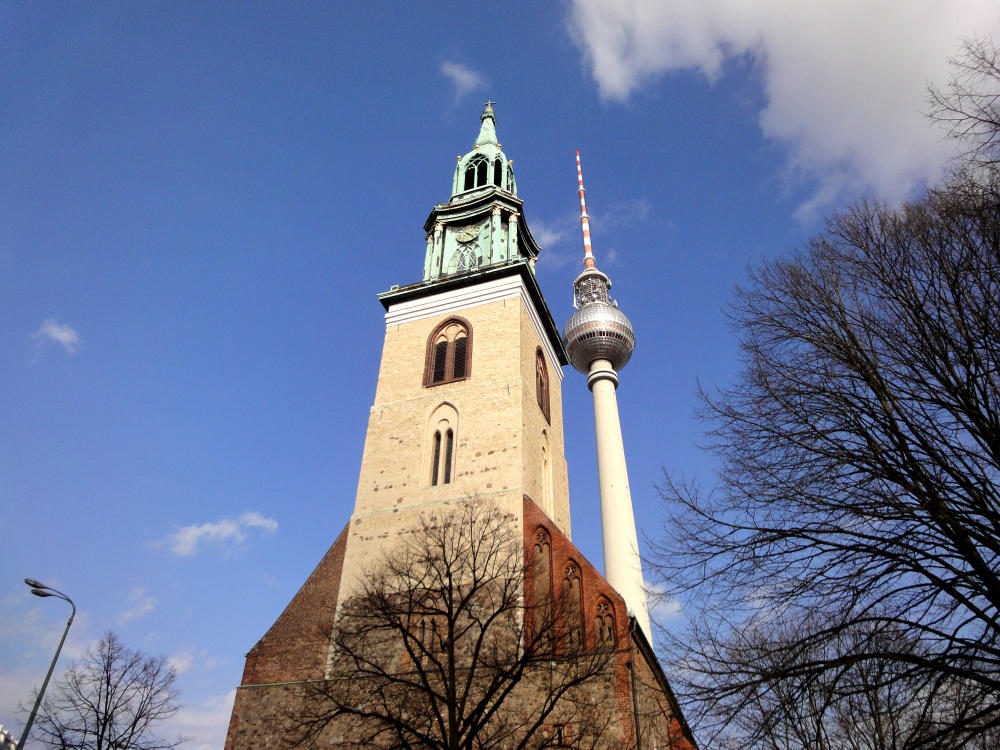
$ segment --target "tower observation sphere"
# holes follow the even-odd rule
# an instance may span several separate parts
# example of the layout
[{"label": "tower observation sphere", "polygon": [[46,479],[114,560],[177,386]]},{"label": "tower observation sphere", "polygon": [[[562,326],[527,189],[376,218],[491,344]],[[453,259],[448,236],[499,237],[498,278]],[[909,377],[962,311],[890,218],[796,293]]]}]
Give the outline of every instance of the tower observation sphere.
[{"label": "tower observation sphere", "polygon": [[574,282],[574,296],[577,309],[564,327],[564,343],[574,368],[588,375],[592,363],[599,359],[608,360],[616,372],[627,364],[635,347],[635,337],[632,325],[627,316],[619,310],[607,292],[612,284],[605,274],[595,268],[585,270]]}]

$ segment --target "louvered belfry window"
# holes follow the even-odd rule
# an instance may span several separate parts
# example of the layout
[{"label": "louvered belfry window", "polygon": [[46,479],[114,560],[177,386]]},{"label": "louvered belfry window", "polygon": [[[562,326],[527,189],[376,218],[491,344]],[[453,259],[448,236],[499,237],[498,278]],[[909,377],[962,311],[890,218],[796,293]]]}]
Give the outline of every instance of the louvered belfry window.
[{"label": "louvered belfry window", "polygon": [[424,386],[429,387],[440,384],[464,380],[470,376],[472,333],[471,326],[462,318],[451,318],[439,325],[431,334],[428,340],[424,377]]}]

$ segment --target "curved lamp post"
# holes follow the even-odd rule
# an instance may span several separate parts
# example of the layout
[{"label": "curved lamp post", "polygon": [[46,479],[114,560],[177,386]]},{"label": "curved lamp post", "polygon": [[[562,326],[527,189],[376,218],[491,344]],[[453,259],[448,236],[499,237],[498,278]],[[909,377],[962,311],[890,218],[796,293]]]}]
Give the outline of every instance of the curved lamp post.
[{"label": "curved lamp post", "polygon": [[31,593],[40,597],[55,597],[60,598],[71,604],[72,611],[43,683],[37,695],[35,702],[22,733],[21,738],[17,746],[17,750],[23,750],[30,730],[50,678],[52,674],[76,612],[75,604],[68,596],[63,593],[32,579],[27,578],[23,580],[31,589]]}]

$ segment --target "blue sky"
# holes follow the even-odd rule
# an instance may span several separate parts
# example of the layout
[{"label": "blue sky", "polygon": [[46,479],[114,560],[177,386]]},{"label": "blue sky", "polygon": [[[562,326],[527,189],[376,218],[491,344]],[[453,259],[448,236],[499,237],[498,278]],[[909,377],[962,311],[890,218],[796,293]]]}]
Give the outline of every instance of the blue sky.
[{"label": "blue sky", "polygon": [[[497,131],[515,170],[528,224],[543,248],[537,274],[555,319],[566,321],[580,256],[574,149],[582,153],[596,257],[638,333],[638,350],[620,378],[619,400],[639,529],[655,534],[662,513],[654,488],[664,469],[711,483],[711,463],[698,448],[702,428],[694,417],[696,384],[726,384],[739,364],[724,308],[751,263],[789,250],[822,228],[822,216],[860,193],[900,200],[939,175],[952,148],[922,116],[925,81],[943,81],[962,35],[1000,35],[1000,13],[993,2],[915,0],[728,3],[577,0],[559,3],[353,5],[345,3],[4,3],[0,8],[0,517],[5,534],[0,581],[0,723],[17,729],[16,706],[41,679],[67,614],[61,601],[31,598],[20,579],[36,577],[71,594],[80,608],[62,664],[112,628],[129,644],[172,659],[185,705],[173,726],[199,748],[220,747],[245,653],[275,619],[349,518],[384,331],[377,292],[420,279],[424,250],[422,225],[433,204],[448,198],[455,156],[472,148],[482,101],[496,99]],[[568,369],[563,388],[575,542],[601,564],[591,399],[582,376]]]}]

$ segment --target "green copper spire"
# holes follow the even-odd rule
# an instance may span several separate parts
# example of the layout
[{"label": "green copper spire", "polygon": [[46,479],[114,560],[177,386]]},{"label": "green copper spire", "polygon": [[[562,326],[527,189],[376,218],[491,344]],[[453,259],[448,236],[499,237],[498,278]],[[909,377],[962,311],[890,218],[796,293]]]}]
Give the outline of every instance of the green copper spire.
[{"label": "green copper spire", "polygon": [[424,225],[426,246],[423,283],[441,280],[449,284],[455,276],[483,273],[484,269],[510,267],[521,263],[532,270],[540,249],[523,220],[523,205],[517,194],[512,161],[507,159],[497,138],[495,113],[492,100],[485,103],[480,118],[480,130],[472,150],[465,155],[457,157],[450,199],[445,203],[436,205]]},{"label": "green copper spire", "polygon": [[488,145],[498,147],[498,144],[495,127],[495,114],[492,105],[496,103],[489,99],[484,105],[484,109],[481,115],[481,127],[479,135],[475,143],[476,147]]},{"label": "green copper spire", "polygon": [[459,158],[453,178],[452,196],[489,186],[493,186],[516,197],[516,185],[513,173],[512,162],[508,161],[502,150],[496,134],[496,119],[493,105],[496,103],[490,100],[485,103],[481,116],[481,127],[472,151]]}]

